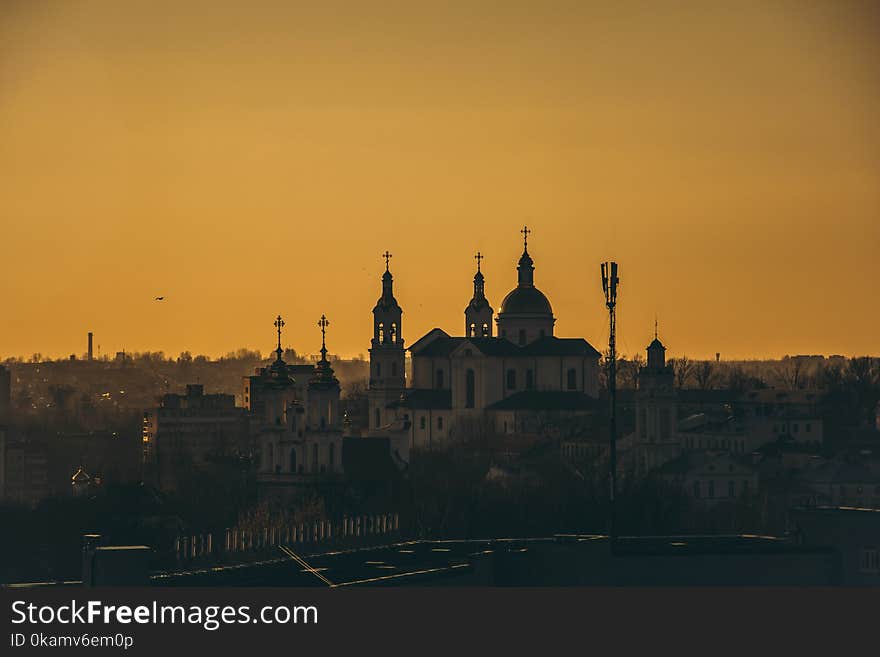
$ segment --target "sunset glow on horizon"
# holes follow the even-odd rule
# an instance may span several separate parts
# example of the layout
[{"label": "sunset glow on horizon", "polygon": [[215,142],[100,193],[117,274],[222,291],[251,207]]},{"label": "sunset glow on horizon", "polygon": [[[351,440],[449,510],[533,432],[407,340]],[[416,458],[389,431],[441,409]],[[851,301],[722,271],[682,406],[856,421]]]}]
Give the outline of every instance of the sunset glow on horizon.
[{"label": "sunset glow on horizon", "polygon": [[436,326],[461,336],[479,250],[488,298],[496,311],[515,284],[522,226],[528,223],[536,284],[552,302],[557,336],[583,337],[602,351],[609,335],[598,263],[612,259],[620,263],[619,352],[642,352],[653,336],[655,316],[670,355],[736,359],[802,354],[880,355],[880,9],[871,2],[739,2],[723,8],[702,3],[473,2],[415,6],[411,3],[95,2],[8,2],[0,6],[0,192],[2,219],[0,357],[83,354],[89,330],[105,355],[123,350],[220,355],[244,346],[268,354],[274,346],[276,314],[285,317],[284,344],[312,354],[322,346],[317,320],[326,313],[329,352],[347,357],[367,353],[387,248],[407,346]]}]

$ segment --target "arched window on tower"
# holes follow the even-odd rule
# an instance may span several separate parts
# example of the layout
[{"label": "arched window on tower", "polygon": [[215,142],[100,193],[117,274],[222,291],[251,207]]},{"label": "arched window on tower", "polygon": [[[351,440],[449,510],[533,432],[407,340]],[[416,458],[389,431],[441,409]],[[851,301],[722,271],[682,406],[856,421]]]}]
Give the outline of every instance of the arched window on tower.
[{"label": "arched window on tower", "polygon": [[474,408],[475,404],[475,374],[473,369],[468,369],[466,372],[466,408]]},{"label": "arched window on tower", "polygon": [[470,323],[468,329],[468,337],[476,337],[476,326],[474,323]]},{"label": "arched window on tower", "polygon": [[384,323],[379,323],[377,331],[378,331],[377,337],[378,341],[378,342],[383,343],[385,340],[385,332]]},{"label": "arched window on tower", "polygon": [[397,327],[396,323],[392,323],[390,328],[389,335],[389,341],[391,342],[395,342],[397,338]]},{"label": "arched window on tower", "polygon": [[489,328],[489,324],[484,322],[482,325],[482,336],[485,337],[489,337],[490,333]]},{"label": "arched window on tower", "polygon": [[577,374],[576,369],[570,368],[567,372],[567,390],[577,390]]}]

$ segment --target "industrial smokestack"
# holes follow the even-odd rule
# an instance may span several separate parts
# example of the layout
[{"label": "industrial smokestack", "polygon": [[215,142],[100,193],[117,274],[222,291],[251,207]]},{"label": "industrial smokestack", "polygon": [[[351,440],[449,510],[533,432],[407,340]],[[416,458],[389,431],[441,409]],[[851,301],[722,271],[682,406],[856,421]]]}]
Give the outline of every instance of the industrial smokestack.
[{"label": "industrial smokestack", "polygon": [[87,361],[93,361],[93,332],[88,332],[88,340]]}]

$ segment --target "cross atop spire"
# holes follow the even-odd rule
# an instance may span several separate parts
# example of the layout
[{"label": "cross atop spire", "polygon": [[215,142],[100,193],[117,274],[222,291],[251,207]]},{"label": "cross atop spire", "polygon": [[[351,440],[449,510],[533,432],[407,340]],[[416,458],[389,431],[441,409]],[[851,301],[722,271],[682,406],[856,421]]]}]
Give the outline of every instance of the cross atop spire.
[{"label": "cross atop spire", "polygon": [[317,324],[321,328],[322,336],[322,349],[321,347],[322,360],[325,361],[327,349],[326,348],[326,328],[330,325],[329,321],[323,313],[320,319]]},{"label": "cross atop spire", "polygon": [[520,231],[523,236],[524,240],[524,252],[527,252],[527,246],[528,236],[532,231],[528,229],[527,225],[524,225],[523,229]]},{"label": "cross atop spire", "polygon": [[279,355],[279,359],[282,352],[281,341],[281,331],[285,324],[280,314],[279,314],[275,320],[274,325],[277,330],[277,351]]},{"label": "cross atop spire", "polygon": [[385,259],[386,267],[386,271],[389,271],[389,264],[391,257],[392,259],[392,255],[387,249],[386,252],[381,256]]},{"label": "cross atop spire", "polygon": [[484,256],[482,256],[481,252],[478,251],[475,255],[474,257],[477,262],[478,273],[479,271],[480,273],[480,264],[482,259],[484,259]]}]

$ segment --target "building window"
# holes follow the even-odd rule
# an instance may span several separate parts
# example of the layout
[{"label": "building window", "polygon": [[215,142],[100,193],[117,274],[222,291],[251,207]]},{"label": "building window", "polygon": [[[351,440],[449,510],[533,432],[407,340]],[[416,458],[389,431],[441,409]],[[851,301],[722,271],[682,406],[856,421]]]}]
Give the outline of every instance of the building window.
[{"label": "building window", "polygon": [[438,369],[436,372],[436,387],[442,389],[444,385],[444,373],[442,369]]},{"label": "building window", "polygon": [[699,480],[695,480],[693,486],[693,494],[695,498],[700,498],[701,494],[701,483]]},{"label": "building window", "polygon": [[377,428],[381,426],[381,420],[380,409],[376,407],[375,412],[375,425]]},{"label": "building window", "polygon": [[732,498],[735,497],[735,483],[732,479],[728,483],[728,497]]},{"label": "building window", "polygon": [[490,333],[489,323],[483,323],[482,328],[482,336],[485,337],[489,337]]},{"label": "building window", "polygon": [[384,325],[383,323],[379,323],[377,331],[378,342],[383,343],[385,340],[385,332]]},{"label": "building window", "polygon": [[396,378],[397,374],[397,364],[396,362],[392,362],[391,367],[391,376]]},{"label": "building window", "polygon": [[335,443],[330,443],[328,447],[328,456],[329,470],[332,472],[335,466]]},{"label": "building window", "polygon": [[397,332],[397,327],[396,323],[392,323],[390,328],[389,335],[389,339],[392,343],[396,340]]},{"label": "building window", "polygon": [[289,462],[289,471],[292,473],[296,472],[297,466],[297,460],[295,448],[290,449]]},{"label": "building window", "polygon": [[318,471],[318,447],[317,443],[313,444],[312,454],[313,458],[312,469],[313,473]]},{"label": "building window", "polygon": [[526,389],[532,389],[534,385],[533,376],[533,371],[529,368],[526,372]]},{"label": "building window", "polygon": [[513,369],[508,369],[506,375],[506,387],[511,390],[516,388],[516,371]]},{"label": "building window", "polygon": [[425,416],[421,416],[420,421],[420,429],[423,430],[426,428],[426,420]]},{"label": "building window", "polygon": [[708,497],[710,498],[714,498],[715,496],[715,491],[714,480],[709,480],[708,483]]},{"label": "building window", "polygon": [[880,573],[880,552],[877,547],[871,546],[861,548],[860,563],[860,570],[862,573],[875,574]]},{"label": "building window", "polygon": [[525,329],[520,329],[519,332],[519,345],[522,345],[521,346],[526,344],[526,333]]},{"label": "building window", "polygon": [[468,369],[466,372],[466,397],[465,404],[466,408],[474,408],[475,404],[475,374],[473,369]]},{"label": "building window", "polygon": [[577,390],[577,374],[576,369],[570,368],[567,372],[567,390]]},{"label": "building window", "polygon": [[443,418],[442,416],[438,416],[437,421],[437,426],[438,430],[442,430],[443,428]]},{"label": "building window", "polygon": [[807,432],[811,432],[811,423],[806,423],[805,426],[805,431]]},{"label": "building window", "polygon": [[795,433],[799,432],[799,424],[797,423],[793,423],[793,432]]},{"label": "building window", "polygon": [[476,326],[474,323],[470,323],[468,329],[468,337],[475,337],[476,335]]}]

